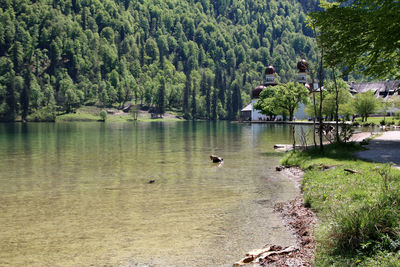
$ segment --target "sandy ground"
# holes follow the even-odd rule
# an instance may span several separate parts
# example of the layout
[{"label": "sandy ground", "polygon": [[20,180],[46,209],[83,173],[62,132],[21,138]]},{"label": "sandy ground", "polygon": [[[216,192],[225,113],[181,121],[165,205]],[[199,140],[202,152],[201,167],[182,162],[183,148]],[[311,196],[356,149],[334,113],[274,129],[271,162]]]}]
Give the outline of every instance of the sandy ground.
[{"label": "sandy ground", "polygon": [[365,147],[369,150],[359,152],[355,154],[357,157],[368,160],[383,163],[387,163],[391,162],[395,164],[395,167],[400,169],[400,131],[387,131],[382,134],[374,139],[370,140],[369,144]]}]

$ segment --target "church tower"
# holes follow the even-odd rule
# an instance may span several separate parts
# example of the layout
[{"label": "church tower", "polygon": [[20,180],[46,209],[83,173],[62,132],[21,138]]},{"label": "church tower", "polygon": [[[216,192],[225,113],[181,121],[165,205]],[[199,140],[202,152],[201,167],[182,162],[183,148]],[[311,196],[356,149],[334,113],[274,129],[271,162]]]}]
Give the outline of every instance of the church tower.
[{"label": "church tower", "polygon": [[309,67],[309,66],[308,62],[304,59],[302,59],[297,63],[298,73],[298,82],[303,84],[304,86],[307,82],[307,71]]},{"label": "church tower", "polygon": [[261,84],[252,90],[252,95],[251,110],[252,108],[251,116],[251,120],[254,121],[266,120],[267,118],[265,115],[261,114],[259,110],[254,109],[254,105],[257,101],[262,90],[269,86],[274,86],[278,84],[275,81],[275,68],[272,66],[268,66],[265,71],[264,74],[264,84]]}]

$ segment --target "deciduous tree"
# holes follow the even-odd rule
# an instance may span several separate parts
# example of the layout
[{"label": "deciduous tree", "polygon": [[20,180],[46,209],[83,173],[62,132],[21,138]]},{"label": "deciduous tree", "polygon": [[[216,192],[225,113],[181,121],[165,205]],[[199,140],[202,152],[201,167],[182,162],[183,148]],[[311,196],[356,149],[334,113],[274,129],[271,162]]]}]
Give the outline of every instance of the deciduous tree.
[{"label": "deciduous tree", "polygon": [[303,85],[298,83],[291,82],[284,84],[280,84],[276,86],[270,86],[263,90],[260,95],[260,98],[257,102],[254,107],[259,110],[264,114],[269,115],[281,115],[286,112],[289,114],[289,121],[292,121],[295,111],[298,107],[299,103],[308,103],[308,98],[309,92],[307,88]]},{"label": "deciduous tree", "polygon": [[318,38],[325,52],[324,57],[330,66],[345,67],[349,70],[360,70],[368,75],[383,77],[400,77],[400,30],[400,2],[395,0],[382,1],[378,0],[372,0],[348,1],[340,0],[332,3],[323,2],[322,7],[325,10],[311,13],[311,23],[317,28],[319,33]]},{"label": "deciduous tree", "polygon": [[380,107],[380,103],[378,99],[377,99],[372,91],[366,91],[368,92],[361,93],[356,95],[354,99],[354,104],[355,112],[361,116],[362,118],[362,122],[367,121],[369,115],[377,111]]}]

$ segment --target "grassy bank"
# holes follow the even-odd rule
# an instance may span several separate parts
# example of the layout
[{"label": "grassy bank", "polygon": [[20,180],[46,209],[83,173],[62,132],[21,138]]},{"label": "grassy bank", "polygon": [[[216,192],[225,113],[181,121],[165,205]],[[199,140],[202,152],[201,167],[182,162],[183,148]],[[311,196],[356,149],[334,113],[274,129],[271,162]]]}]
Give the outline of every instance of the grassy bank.
[{"label": "grassy bank", "polygon": [[[364,148],[357,144],[337,145],[333,144],[325,147],[325,153],[321,154],[318,150],[312,149],[302,152],[289,152],[282,160],[282,164],[286,166],[298,166],[306,171],[302,183],[305,204],[315,211],[320,221],[316,234],[317,240],[317,249],[315,257],[315,266],[400,266],[400,171],[392,168],[388,165],[368,162],[354,158],[353,153]],[[345,171],[347,169],[354,172]]]},{"label": "grassy bank", "polygon": [[[93,106],[83,106],[74,113],[65,114],[57,116],[56,119],[57,122],[71,122],[76,121],[78,122],[101,121],[100,111],[104,109]],[[163,118],[158,118],[152,119],[150,113],[142,111],[140,111],[137,117],[137,121],[142,122],[168,121],[179,121],[183,119],[177,118],[175,112],[168,112],[164,114]],[[113,110],[116,114],[107,114],[106,119],[107,122],[130,122],[134,121],[132,114],[119,112],[117,109],[106,109],[109,110]]]},{"label": "grassy bank", "polygon": [[355,119],[355,121],[361,124],[370,124],[372,123],[376,125],[381,125],[381,122],[385,120],[385,124],[389,124],[388,123],[395,125],[399,125],[400,123],[400,118],[392,116],[393,117],[385,117],[381,116],[383,117],[368,117],[367,121],[366,122],[362,122],[361,118],[359,117]]}]

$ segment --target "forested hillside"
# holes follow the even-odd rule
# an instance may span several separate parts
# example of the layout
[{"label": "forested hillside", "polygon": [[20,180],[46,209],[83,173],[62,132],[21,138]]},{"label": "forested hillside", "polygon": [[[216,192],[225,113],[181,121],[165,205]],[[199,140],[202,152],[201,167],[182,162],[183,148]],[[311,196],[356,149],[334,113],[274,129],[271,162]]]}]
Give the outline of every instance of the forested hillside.
[{"label": "forested hillside", "polygon": [[313,63],[316,51],[311,30],[305,26],[305,9],[315,8],[315,1],[282,0],[278,1],[243,0],[38,0],[1,0],[0,5],[0,120],[12,121],[21,116],[23,120],[30,116],[52,118],[57,110],[72,112],[80,105],[121,106],[127,101],[148,106],[162,113],[166,109],[182,110],[186,118],[231,119],[236,117],[241,107],[249,102],[251,89],[261,81],[265,66],[271,64],[275,66],[281,81],[290,81],[296,79],[296,61],[303,56]]}]

